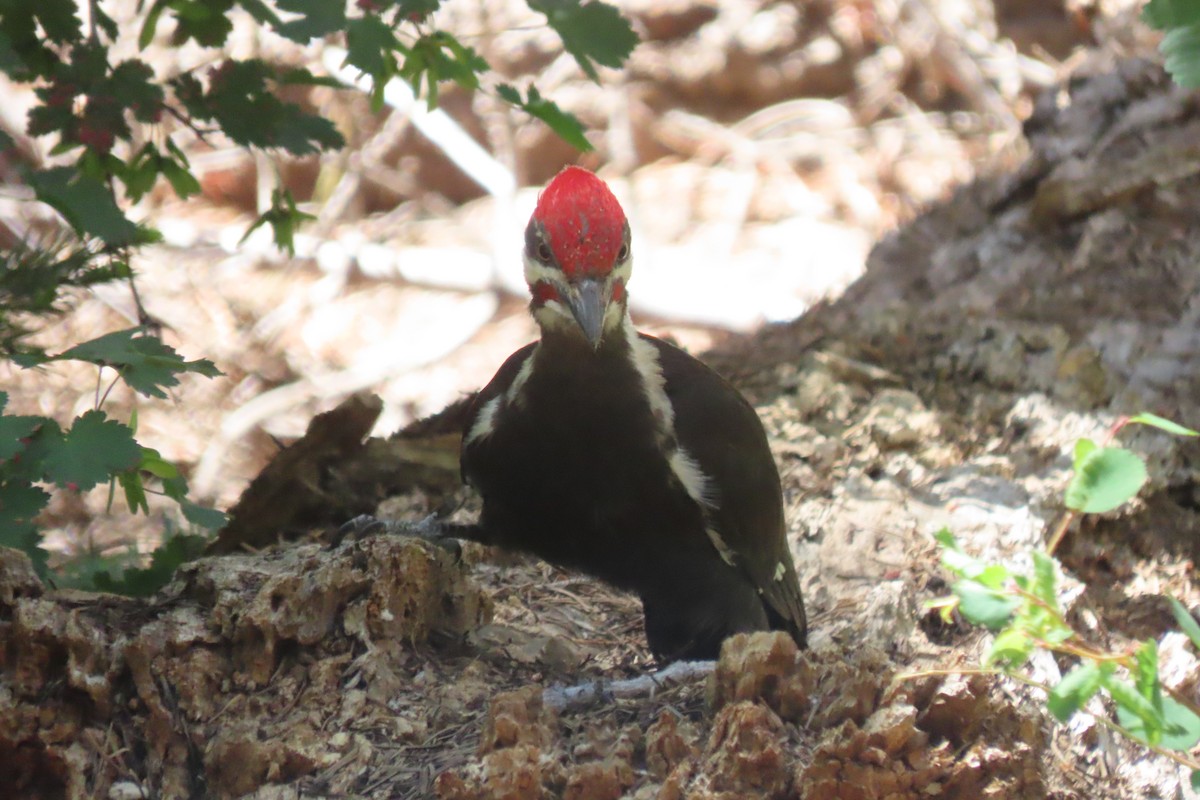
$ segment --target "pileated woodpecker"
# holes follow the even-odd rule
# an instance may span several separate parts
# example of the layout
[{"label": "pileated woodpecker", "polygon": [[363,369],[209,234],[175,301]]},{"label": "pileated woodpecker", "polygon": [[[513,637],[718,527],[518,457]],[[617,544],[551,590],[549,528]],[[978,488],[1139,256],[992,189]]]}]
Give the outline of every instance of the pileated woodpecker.
[{"label": "pileated woodpecker", "polygon": [[760,419],[743,397],[714,371],[671,344],[635,331],[628,314],[626,289],[632,262],[629,224],[616,198],[601,180],[583,168],[567,167],[543,190],[525,233],[524,270],[532,296],[531,308],[542,338],[512,354],[475,400],[465,427],[461,459],[462,477],[483,495],[480,525],[456,529],[455,535],[532,553],[552,563],[584,571],[641,596],[649,647],[659,660],[715,658],[725,637],[741,631],[784,629],[803,646],[807,623],[793,560],[787,545],[779,476]]}]

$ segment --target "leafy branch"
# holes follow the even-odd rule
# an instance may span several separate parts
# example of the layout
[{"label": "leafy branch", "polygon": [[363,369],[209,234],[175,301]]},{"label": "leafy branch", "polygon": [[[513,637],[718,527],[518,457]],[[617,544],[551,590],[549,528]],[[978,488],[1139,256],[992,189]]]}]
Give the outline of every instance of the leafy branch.
[{"label": "leafy branch", "polygon": [[[345,88],[337,79],[255,58],[228,58],[221,52],[234,28],[232,14],[245,11],[263,31],[306,46],[314,39],[344,39],[348,63],[368,76],[377,108],[389,80],[404,80],[432,106],[446,83],[481,91],[490,66],[474,49],[430,22],[441,0],[312,0],[139,0],[138,51],[144,50],[168,27],[171,46],[192,45],[212,52],[204,67],[161,75],[141,56],[117,57],[118,26],[99,0],[0,0],[0,70],[16,83],[31,85],[37,100],[28,116],[27,133],[35,137],[52,137],[49,167],[25,166],[22,177],[38,200],[56,209],[71,230],[58,240],[0,248],[0,358],[25,368],[46,368],[59,361],[84,361],[98,368],[95,406],[63,428],[50,417],[5,415],[8,395],[0,391],[0,544],[28,552],[41,575],[48,576],[48,557],[35,521],[54,491],[83,491],[108,483],[110,507],[118,486],[131,512],[149,513],[149,495],[158,494],[175,501],[189,523],[212,528],[222,524],[224,515],[188,500],[187,483],[178,468],[136,440],[136,411],[126,424],[103,411],[108,392],[98,388],[109,373],[146,398],[164,398],[185,372],[214,377],[221,373],[208,360],[185,361],[157,338],[138,299],[131,259],[137,249],[162,238],[150,224],[130,218],[127,210],[163,182],[181,199],[197,194],[202,188],[177,137],[183,128],[206,141],[219,134],[239,146],[300,156],[342,148],[345,140],[332,122],[294,99],[310,87]],[[126,279],[144,327],[111,333],[51,356],[25,341],[38,322],[63,312],[66,289]],[[630,25],[614,7],[598,0],[530,0],[587,76],[598,81],[597,66],[621,67],[638,41]],[[102,588],[144,591],[196,551],[184,537],[176,537],[149,556],[151,561],[102,586],[100,563],[93,559],[75,576]],[[579,120],[529,86],[523,95],[511,86],[495,85],[497,96],[545,123],[580,150],[591,149]],[[277,186],[270,205],[247,229],[270,226],[277,247],[292,253],[295,231],[309,218],[285,187]],[[12,139],[0,132],[0,150],[12,146]]]},{"label": "leafy branch", "polygon": [[[224,514],[188,500],[186,479],[154,449],[142,446],[135,440],[136,414],[128,425],[110,417],[101,408],[104,398],[98,395],[95,407],[75,419],[71,427],[64,431],[53,419],[41,416],[4,415],[9,395],[0,391],[0,546],[16,547],[28,553],[40,575],[48,577],[48,557],[34,522],[51,497],[42,486],[52,486],[64,491],[83,492],[105,483],[110,486],[110,500],[117,485],[121,486],[130,512],[149,513],[147,492],[157,492],[177,502],[188,522],[212,529],[224,524]],[[149,397],[166,397],[165,390],[178,384],[180,375],[191,372],[213,378],[221,374],[208,359],[186,361],[156,337],[136,328],[105,335],[71,348],[56,356],[30,352],[14,355],[13,360],[27,368],[67,360],[82,361],[115,371],[118,378],[139,393]]]},{"label": "leafy branch", "polygon": [[[1163,688],[1158,668],[1158,645],[1150,639],[1124,652],[1109,652],[1091,645],[1068,623],[1060,607],[1057,592],[1061,567],[1053,555],[1071,523],[1082,514],[1106,513],[1132,500],[1148,479],[1144,461],[1132,451],[1112,444],[1116,437],[1130,423],[1151,426],[1175,435],[1195,437],[1199,433],[1151,413],[1118,419],[1100,445],[1085,438],[1075,444],[1072,476],[1064,495],[1065,512],[1053,530],[1046,550],[1031,552],[1032,572],[1026,575],[1001,564],[985,562],[966,553],[947,528],[934,535],[942,549],[942,565],[958,578],[951,586],[951,595],[929,602],[948,622],[956,611],[967,621],[996,632],[980,673],[1003,675],[1047,692],[1047,708],[1058,721],[1066,722],[1095,695],[1103,692],[1116,706],[1117,722],[1096,716],[1101,724],[1191,769],[1192,787],[1200,789],[1200,760],[1188,753],[1200,740],[1200,713],[1183,698]],[[1020,671],[1038,649],[1074,659],[1078,662],[1054,687],[1033,680]],[[1200,648],[1200,626],[1183,605],[1171,598],[1173,615],[1195,647]],[[905,675],[909,678],[932,673]]]}]

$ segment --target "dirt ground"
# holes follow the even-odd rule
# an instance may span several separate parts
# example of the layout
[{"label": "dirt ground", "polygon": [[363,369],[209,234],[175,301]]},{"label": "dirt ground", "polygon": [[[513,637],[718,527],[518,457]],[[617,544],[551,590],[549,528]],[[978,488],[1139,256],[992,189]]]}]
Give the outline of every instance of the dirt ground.
[{"label": "dirt ground", "polygon": [[[246,190],[248,163],[210,171],[205,204],[152,208],[169,241],[142,264],[149,306],[187,357],[212,357],[229,379],[185,382],[174,407],[139,409],[139,435],[188,468],[194,488],[225,508],[243,500],[212,555],[186,566],[161,594],[142,600],[44,587],[18,553],[0,551],[0,783],[18,797],[499,798],[846,798],[1191,798],[1178,766],[1113,738],[1082,713],[1067,727],[1052,723],[1035,691],[996,678],[941,674],[977,666],[988,637],[964,625],[947,625],[922,605],[948,590],[931,533],[946,525],[977,555],[1018,562],[1058,519],[1075,439],[1102,436],[1119,415],[1147,409],[1194,426],[1200,421],[1200,232],[1200,109],[1152,60],[1125,6],[1011,3],[989,10],[951,3],[678,4],[629,5],[647,37],[614,103],[545,59],[539,35],[490,42],[512,71],[542,69],[604,135],[600,150],[650,255],[640,323],[677,338],[735,381],[759,408],[781,468],[793,547],[811,620],[808,651],[770,633],[729,640],[717,665],[656,666],[647,655],[634,599],[534,560],[466,545],[460,554],[400,536],[338,541],[337,524],[362,511],[415,520],[435,510],[470,516],[474,502],[457,484],[456,402],[534,332],[501,264],[487,266],[494,220],[520,217],[520,199],[480,198],[409,131],[365,130],[334,178],[352,200],[319,222],[307,256],[287,265],[261,250],[228,248],[247,218],[226,186]],[[1196,446],[1148,431],[1126,439],[1149,463],[1150,483],[1135,507],[1075,525],[1060,550],[1072,623],[1107,648],[1158,638],[1167,683],[1196,702],[1200,666],[1174,627],[1165,596],[1198,607]],[[62,559],[87,548],[153,544],[160,521],[100,518],[95,497],[59,498],[45,520]],[[523,186],[543,182],[565,157],[525,127],[504,133],[468,102],[457,116],[509,147]],[[10,375],[15,411],[72,408],[80,374]],[[82,304],[48,340],[115,325],[130,309],[117,290]],[[733,273],[783,304],[723,293]],[[1034,678],[1051,683],[1072,664],[1042,657],[1032,663]],[[691,260],[683,282],[671,261],[715,250],[725,264]],[[454,265],[432,280],[419,270],[430,262]],[[297,182],[326,170],[291,164]],[[387,261],[383,245],[414,256]]]}]

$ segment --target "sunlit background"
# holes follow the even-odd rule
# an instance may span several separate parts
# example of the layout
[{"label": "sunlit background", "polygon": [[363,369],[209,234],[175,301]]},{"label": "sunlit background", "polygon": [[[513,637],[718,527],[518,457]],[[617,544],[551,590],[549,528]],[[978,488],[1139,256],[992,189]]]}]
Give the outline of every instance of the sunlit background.
[{"label": "sunlit background", "polygon": [[[228,508],[281,444],[301,434],[310,418],[356,391],[372,390],[386,401],[377,433],[390,433],[481,386],[510,352],[536,336],[526,312],[519,263],[521,234],[539,187],[568,162],[588,166],[608,180],[628,212],[634,231],[635,276],[629,290],[637,323],[698,353],[726,338],[801,315],[813,304],[836,295],[862,272],[872,243],[976,175],[1020,163],[1020,130],[1040,95],[1070,71],[1153,46],[1133,0],[916,0],[779,2],[684,0],[620,3],[643,39],[624,71],[603,70],[601,84],[588,81],[548,28],[519,1],[450,2],[431,23],[452,31],[494,66],[479,92],[446,86],[433,113],[398,85],[379,114],[359,89],[308,88],[294,98],[334,120],[350,145],[339,153],[299,160],[247,153],[222,140],[169,129],[201,177],[203,195],[183,204],[162,186],[134,210],[164,233],[164,244],[143,251],[136,264],[141,302],[163,326],[164,339],[188,358],[209,357],[226,375],[213,381],[188,375],[168,402],[148,402],[118,385],[105,407],[121,420],[137,405],[138,439],[184,467],[197,498]],[[64,554],[154,545],[174,507],[157,506],[151,519],[104,511],[109,498],[104,487],[82,496],[58,492],[42,519],[48,546]],[[53,143],[23,134],[33,89],[0,81],[0,125],[19,145],[1,161],[0,220],[18,235],[52,235],[62,224],[19,183],[18,164],[47,164]],[[0,385],[11,394],[9,413],[41,413],[65,422],[90,407],[112,379],[79,364],[26,373],[1,364]],[[114,285],[85,298],[35,341],[52,351],[137,322],[128,286]],[[546,128],[497,100],[494,84],[530,82],[584,122],[596,152],[581,155]],[[306,67],[320,74],[341,74],[334,45],[294,46],[240,19],[228,51]],[[294,259],[275,251],[266,228],[242,237],[280,182],[316,217],[297,237]],[[164,75],[215,64],[212,52],[168,46],[166,28],[141,56]],[[128,35],[124,53],[136,53],[135,1],[104,3]]]}]

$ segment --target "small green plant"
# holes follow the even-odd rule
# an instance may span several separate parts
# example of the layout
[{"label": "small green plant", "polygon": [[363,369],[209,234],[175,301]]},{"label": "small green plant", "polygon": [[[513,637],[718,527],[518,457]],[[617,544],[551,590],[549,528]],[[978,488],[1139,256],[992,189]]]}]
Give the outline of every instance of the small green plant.
[{"label": "small green plant", "polygon": [[143,554],[134,543],[123,552],[112,554],[89,549],[64,563],[53,578],[62,587],[94,590],[132,596],[149,596],[170,581],[178,567],[201,556],[209,540],[209,536],[186,533],[177,529],[167,518],[162,543],[148,554]]},{"label": "small green plant", "polygon": [[[209,360],[186,361],[156,337],[136,328],[111,333],[53,355],[30,351],[11,356],[20,366],[33,367],[66,360],[84,361],[98,366],[98,380],[93,409],[77,417],[66,431],[50,417],[5,415],[8,394],[0,391],[0,546],[14,547],[28,553],[40,575],[48,576],[48,554],[41,546],[41,537],[34,520],[51,498],[44,485],[81,493],[104,483],[110,487],[109,505],[119,484],[130,511],[149,513],[147,492],[157,492],[177,502],[188,522],[207,528],[219,527],[225,519],[222,513],[192,502],[187,496],[187,482],[176,467],[154,450],[136,442],[136,412],[128,425],[106,415],[103,403],[118,379],[144,396],[166,398],[165,389],[179,384],[178,376],[187,372],[213,377],[221,374]],[[102,393],[99,381],[106,369],[115,372],[115,378]]]},{"label": "small green plant", "polygon": [[1165,68],[1178,85],[1190,88],[1200,87],[1200,4],[1193,0],[1149,0],[1142,12],[1142,20],[1152,27],[1165,32],[1160,48],[1165,60]]},{"label": "small green plant", "polygon": [[[1200,717],[1192,707],[1163,688],[1159,675],[1157,642],[1149,640],[1126,652],[1107,652],[1090,645],[1065,619],[1056,596],[1061,567],[1052,555],[1070,525],[1080,514],[1109,512],[1134,498],[1148,477],[1144,461],[1131,451],[1111,443],[1127,424],[1146,424],[1177,435],[1198,437],[1198,433],[1151,413],[1119,419],[1101,444],[1083,438],[1075,446],[1072,478],[1063,497],[1067,510],[1053,531],[1045,551],[1031,553],[1032,572],[1024,575],[1001,564],[987,563],[964,552],[951,532],[944,528],[934,536],[942,546],[942,563],[955,577],[950,596],[929,602],[948,622],[956,611],[968,621],[996,632],[984,662],[985,672],[1005,675],[1046,692],[1049,712],[1065,723],[1097,693],[1106,694],[1116,707],[1117,722],[1096,716],[1096,721],[1190,768],[1193,788],[1200,788],[1200,761],[1187,754],[1200,740]],[[1021,670],[1038,649],[1069,657],[1079,662],[1053,687],[1028,678]],[[1200,627],[1181,603],[1170,599],[1176,620],[1195,646],[1200,649]]]}]

